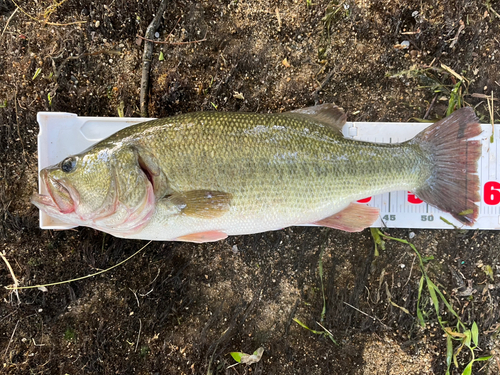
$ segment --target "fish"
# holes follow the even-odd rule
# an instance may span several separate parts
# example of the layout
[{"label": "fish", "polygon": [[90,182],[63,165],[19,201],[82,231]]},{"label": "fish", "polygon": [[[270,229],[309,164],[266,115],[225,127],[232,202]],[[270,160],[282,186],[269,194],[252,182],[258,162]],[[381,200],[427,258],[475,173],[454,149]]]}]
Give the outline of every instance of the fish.
[{"label": "fish", "polygon": [[84,151],[71,156],[40,172],[40,181],[49,194],[33,194],[31,202],[52,217],[77,226],[86,226],[123,238],[201,243],[221,240],[230,235],[244,235],[303,225],[316,225],[357,233],[371,225],[379,218],[379,210],[356,201],[369,196],[399,190],[410,191],[429,204],[451,214],[460,224],[471,226],[478,217],[479,185],[477,162],[481,154],[481,142],[475,139],[482,131],[472,108],[466,107],[431,125],[409,141],[393,144],[373,143],[344,138],[341,130],[346,121],[346,113],[332,102],[288,112],[272,114],[217,112],[195,112],[140,123],[121,130]]}]

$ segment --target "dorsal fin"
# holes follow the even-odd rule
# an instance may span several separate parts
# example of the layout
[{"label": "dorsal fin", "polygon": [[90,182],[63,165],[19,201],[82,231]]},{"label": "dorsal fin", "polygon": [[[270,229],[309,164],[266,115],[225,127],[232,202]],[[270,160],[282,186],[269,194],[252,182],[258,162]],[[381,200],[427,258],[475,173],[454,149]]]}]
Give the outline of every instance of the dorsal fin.
[{"label": "dorsal fin", "polygon": [[314,119],[341,132],[344,125],[345,125],[347,117],[343,109],[331,103],[325,103],[327,104],[318,105],[301,109],[294,110],[287,113],[295,113],[303,115],[309,116]]}]

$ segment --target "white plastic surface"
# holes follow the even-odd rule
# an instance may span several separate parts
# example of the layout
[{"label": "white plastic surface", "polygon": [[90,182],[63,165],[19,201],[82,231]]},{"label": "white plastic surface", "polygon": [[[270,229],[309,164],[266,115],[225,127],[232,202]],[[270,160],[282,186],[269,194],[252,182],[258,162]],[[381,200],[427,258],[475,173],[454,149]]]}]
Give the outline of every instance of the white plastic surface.
[{"label": "white plastic surface", "polygon": [[[38,164],[39,170],[59,162],[66,157],[84,150],[100,140],[105,138],[121,129],[140,122],[151,120],[144,118],[124,118],[80,117],[72,113],[40,112],[37,117],[40,127],[38,138]],[[450,215],[434,208],[425,203],[412,203],[418,201],[406,191],[398,191],[371,197],[368,205],[380,208],[380,218],[374,223],[373,227],[408,228],[430,228],[451,229],[454,227],[441,220],[442,217],[452,223],[458,224]],[[497,163],[497,157],[500,153],[499,143],[500,125],[495,125],[495,139],[493,143],[489,141],[492,130],[491,125],[482,125],[483,132],[478,139],[482,140],[483,150],[478,167],[480,176],[481,196],[479,218],[472,229],[500,229],[500,167]],[[346,137],[364,141],[390,143],[402,142],[413,137],[430,124],[416,123],[348,122],[344,127],[343,132]],[[57,221],[40,211],[40,228],[45,229],[69,229],[73,226]],[[44,188],[39,182],[39,193],[46,194]]]}]

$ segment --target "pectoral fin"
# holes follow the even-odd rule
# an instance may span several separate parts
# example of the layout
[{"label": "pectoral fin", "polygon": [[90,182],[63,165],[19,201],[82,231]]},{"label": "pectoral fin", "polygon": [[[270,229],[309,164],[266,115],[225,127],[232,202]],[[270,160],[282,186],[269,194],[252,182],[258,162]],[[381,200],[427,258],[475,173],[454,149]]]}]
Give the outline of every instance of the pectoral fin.
[{"label": "pectoral fin", "polygon": [[379,209],[362,204],[354,203],[350,203],[348,207],[341,211],[329,217],[313,223],[313,224],[341,230],[349,232],[359,232],[373,224],[379,216]]},{"label": "pectoral fin", "polygon": [[221,240],[227,238],[227,234],[223,232],[217,231],[209,231],[207,232],[195,233],[188,235],[179,237],[174,240],[178,241],[191,242],[198,243],[213,242]]},{"label": "pectoral fin", "polygon": [[165,198],[169,204],[176,206],[181,214],[193,217],[208,219],[220,217],[229,210],[232,198],[232,195],[228,193],[218,191],[204,190],[192,190],[194,191],[182,192],[176,192]]}]

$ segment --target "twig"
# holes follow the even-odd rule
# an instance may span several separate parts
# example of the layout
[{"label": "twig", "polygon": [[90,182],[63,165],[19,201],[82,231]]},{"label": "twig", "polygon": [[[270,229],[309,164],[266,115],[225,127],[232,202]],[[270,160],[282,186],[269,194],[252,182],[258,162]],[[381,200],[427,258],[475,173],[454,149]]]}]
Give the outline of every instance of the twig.
[{"label": "twig", "polygon": [[130,287],[129,289],[134,295],[136,299],[138,306],[139,308],[140,306],[140,305],[136,292],[134,292]]},{"label": "twig", "polygon": [[149,75],[151,64],[151,60],[153,48],[153,45],[150,40],[158,28],[162,17],[167,5],[167,0],[162,0],[155,16],[150,24],[147,29],[145,34],[146,42],[144,47],[143,58],[143,62],[141,82],[140,101],[140,112],[142,117],[148,117],[147,104],[148,98],[147,98],[149,82]]},{"label": "twig", "polygon": [[278,33],[279,31],[280,33],[282,24],[281,19],[279,9],[277,6],[275,10],[278,23]]},{"label": "twig", "polygon": [[315,104],[317,104],[317,98],[319,91],[323,90],[327,83],[329,82],[336,70],[334,67],[328,74],[325,78],[321,84],[313,93],[313,97],[315,101]]},{"label": "twig", "polygon": [[458,41],[459,36],[462,31],[465,27],[464,23],[461,19],[460,22],[459,20],[460,26],[454,38],[453,39],[452,43],[450,45],[450,49],[452,49]]},{"label": "twig", "polygon": [[203,39],[193,41],[181,42],[180,42],[158,41],[146,38],[139,35],[137,35],[137,37],[148,42],[158,44],[180,45],[184,45],[188,44],[199,43],[207,40],[206,39],[207,31],[204,36]]},{"label": "twig", "polygon": [[408,283],[410,280],[414,264],[416,259],[416,255],[414,255],[413,261],[411,266],[409,275],[407,280],[403,287],[405,287]]},{"label": "twig", "polygon": [[475,93],[471,94],[472,97],[484,99],[496,101],[498,101],[498,99],[497,98],[493,98],[489,95],[487,95],[480,93]]},{"label": "twig", "polygon": [[399,33],[402,35],[415,35],[420,33],[421,31],[419,27],[416,31],[402,32]]},{"label": "twig", "polygon": [[423,118],[424,119],[426,119],[430,112],[436,100],[437,96],[438,95],[435,95],[429,106],[429,107],[426,112]]},{"label": "twig", "polygon": [[27,161],[26,156],[24,144],[21,134],[19,126],[18,109],[18,105],[20,106],[20,104],[18,104],[17,96],[17,89],[16,89],[14,101],[14,105],[16,117],[16,126],[19,139],[20,140],[23,151],[23,156],[25,160],[26,161]]},{"label": "twig", "polygon": [[0,38],[2,38],[9,24],[9,23],[19,8],[17,6],[16,8],[8,19],[3,30],[1,36],[0,34]]},{"label": "twig", "polygon": [[390,329],[392,328],[390,327],[385,324],[378,318],[371,316],[357,308],[350,304],[344,301],[344,305],[345,304],[357,311],[366,316],[372,319],[377,321],[385,327],[385,328]]},{"label": "twig", "polygon": [[16,288],[15,292],[19,305],[21,302],[19,296],[19,294],[17,288],[19,284],[18,279],[17,279],[13,270],[10,264],[4,255],[0,251],[0,257],[2,258],[6,265],[9,271],[14,282],[14,287]]},{"label": "twig", "polygon": [[333,337],[333,334],[320,323],[318,322],[316,322],[320,327],[332,337]]},{"label": "twig", "polygon": [[141,333],[142,329],[142,322],[140,318],[139,321],[140,325],[137,339],[135,348],[135,352],[136,352],[138,347]]},{"label": "twig", "polygon": [[494,102],[493,89],[491,92],[491,96],[487,98],[488,112],[489,110],[490,119],[492,127],[492,134],[490,138],[490,143],[493,143],[494,139],[494,127],[495,129],[494,122]]},{"label": "twig", "polygon": [[9,347],[13,340],[14,335],[17,329],[18,325],[20,321],[21,320],[18,320],[14,329],[11,336],[7,347],[4,354],[4,362],[7,355]]}]

